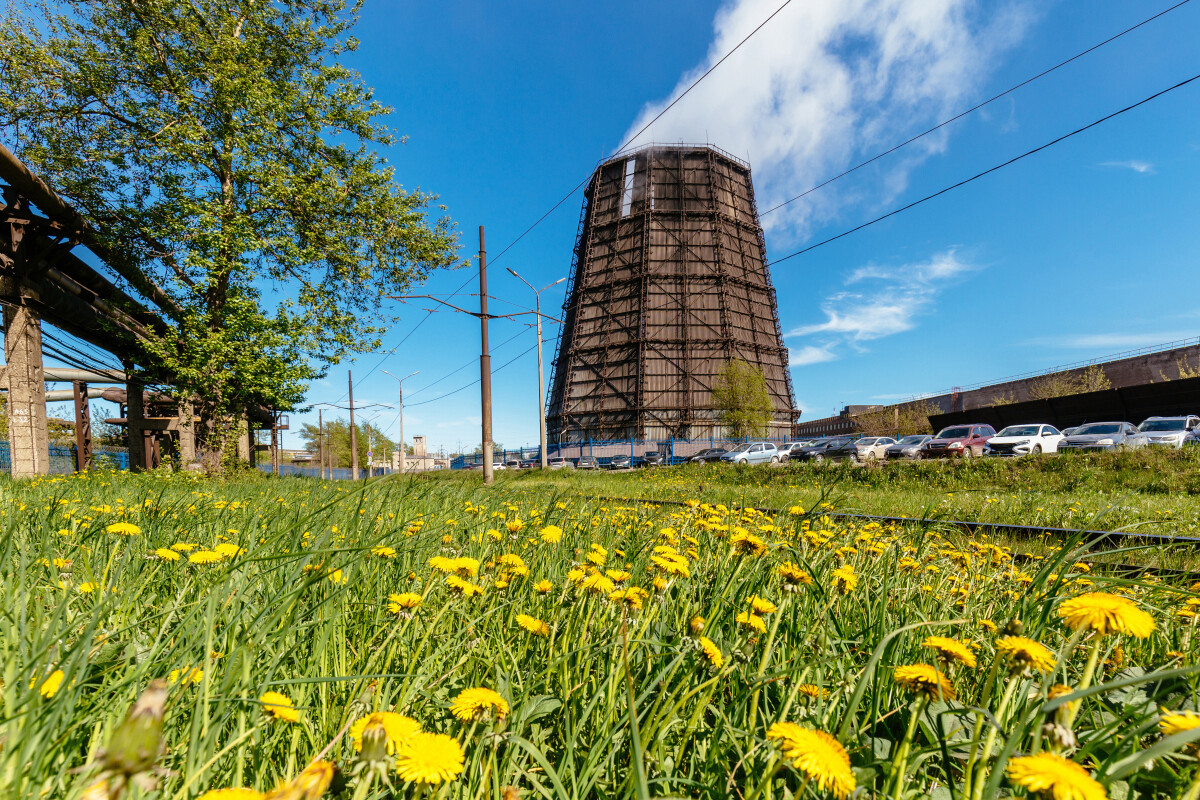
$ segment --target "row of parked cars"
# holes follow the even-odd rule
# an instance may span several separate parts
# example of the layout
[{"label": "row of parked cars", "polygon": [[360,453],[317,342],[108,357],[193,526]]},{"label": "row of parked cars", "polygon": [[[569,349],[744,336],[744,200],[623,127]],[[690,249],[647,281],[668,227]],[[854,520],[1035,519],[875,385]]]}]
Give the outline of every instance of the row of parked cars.
[{"label": "row of parked cars", "polygon": [[1200,416],[1150,417],[1137,426],[1123,421],[1095,422],[1061,430],[1049,424],[1025,424],[1008,426],[998,432],[989,424],[968,424],[948,426],[935,435],[913,435],[900,438],[884,437],[830,437],[787,445],[786,460],[847,460],[864,461],[930,458],[969,458],[979,456],[1010,457],[1065,452],[1117,450],[1156,446],[1181,448],[1191,444],[1200,444]]},{"label": "row of parked cars", "polygon": [[[997,432],[991,425],[983,423],[952,425],[934,435],[910,435],[902,437],[872,436],[865,437],[837,436],[797,441],[781,445],[766,441],[747,442],[730,448],[716,447],[704,450],[684,460],[696,463],[758,464],[808,460],[816,463],[845,460],[860,462],[931,458],[1014,457],[1076,451],[1093,451],[1160,446],[1180,448],[1200,442],[1200,416],[1152,416],[1136,427],[1128,422],[1093,422],[1060,431],[1055,426],[1039,423],[1011,425]],[[642,457],[619,455],[602,460],[590,455],[573,460],[559,456],[547,459],[549,469],[630,469],[637,466],[656,467],[669,463],[665,454],[648,450]],[[537,459],[494,462],[495,470],[531,469],[541,465]],[[468,465],[467,469],[478,469],[480,465]]]}]

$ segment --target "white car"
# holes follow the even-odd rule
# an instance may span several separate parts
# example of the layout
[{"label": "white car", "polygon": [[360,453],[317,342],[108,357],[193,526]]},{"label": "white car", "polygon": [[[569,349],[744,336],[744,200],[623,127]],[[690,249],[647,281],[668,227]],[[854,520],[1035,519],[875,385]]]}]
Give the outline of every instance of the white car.
[{"label": "white car", "polygon": [[552,470],[571,469],[575,468],[574,463],[564,457],[552,457],[547,460],[548,468]]},{"label": "white car", "polygon": [[1200,418],[1193,415],[1168,417],[1155,416],[1149,417],[1138,426],[1138,434],[1130,438],[1137,440],[1129,442],[1131,446],[1163,446],[1181,448],[1191,432],[1200,427]]},{"label": "white car", "polygon": [[859,461],[874,461],[887,458],[887,448],[897,443],[895,438],[888,437],[866,437],[856,441],[857,455]]},{"label": "white car", "polygon": [[493,471],[506,470],[506,465],[502,462],[497,461],[492,464]]},{"label": "white car", "polygon": [[983,450],[984,456],[1014,456],[1037,455],[1044,453],[1057,453],[1060,442],[1066,437],[1053,426],[1044,424],[1009,425],[989,439]]}]

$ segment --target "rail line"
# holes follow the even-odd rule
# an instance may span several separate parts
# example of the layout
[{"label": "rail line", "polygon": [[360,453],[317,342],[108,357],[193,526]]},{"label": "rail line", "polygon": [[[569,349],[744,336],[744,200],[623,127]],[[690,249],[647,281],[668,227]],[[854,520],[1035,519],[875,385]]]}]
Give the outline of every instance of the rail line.
[{"label": "rail line", "polygon": [[[1046,534],[1059,535],[1065,538],[1078,537],[1079,541],[1090,543],[1085,552],[1094,555],[1103,555],[1108,549],[1095,546],[1105,543],[1137,540],[1144,543],[1156,543],[1162,545],[1175,545],[1200,546],[1200,537],[1174,536],[1137,532],[1021,525],[967,520],[955,520],[933,517],[909,517],[832,512],[818,513],[810,511],[813,516],[913,525],[946,525],[971,533],[982,530],[1010,533],[1032,537]],[[1154,573],[1159,575],[1200,580],[1200,571],[1102,561],[1093,564],[1124,574]],[[611,502],[689,507],[685,501],[613,496],[588,496],[588,499]],[[742,506],[765,514],[776,515],[786,513],[785,509],[750,506]],[[1022,554],[1014,554],[1015,559]]]}]

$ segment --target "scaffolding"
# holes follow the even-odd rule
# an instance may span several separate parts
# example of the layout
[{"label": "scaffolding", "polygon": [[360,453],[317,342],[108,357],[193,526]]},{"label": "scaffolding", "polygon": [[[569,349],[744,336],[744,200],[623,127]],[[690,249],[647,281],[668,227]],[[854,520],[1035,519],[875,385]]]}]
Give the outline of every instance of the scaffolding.
[{"label": "scaffolding", "polygon": [[723,435],[712,400],[713,381],[728,362],[738,358],[762,369],[774,410],[772,433],[789,431],[796,414],[774,290],[764,258],[765,249],[748,164],[710,145],[651,145],[619,154],[599,166],[586,188],[546,411],[549,437],[559,442],[635,438],[691,438]]}]

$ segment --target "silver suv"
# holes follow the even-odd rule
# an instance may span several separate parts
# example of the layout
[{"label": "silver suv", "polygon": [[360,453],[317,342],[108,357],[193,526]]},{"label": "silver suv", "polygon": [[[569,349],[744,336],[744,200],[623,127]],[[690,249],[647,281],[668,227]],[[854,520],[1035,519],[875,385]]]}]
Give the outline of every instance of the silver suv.
[{"label": "silver suv", "polygon": [[1136,437],[1141,445],[1148,446],[1163,446],[1181,448],[1188,437],[1190,432],[1200,427],[1200,417],[1193,415],[1168,417],[1154,416],[1148,418],[1139,425]]}]

